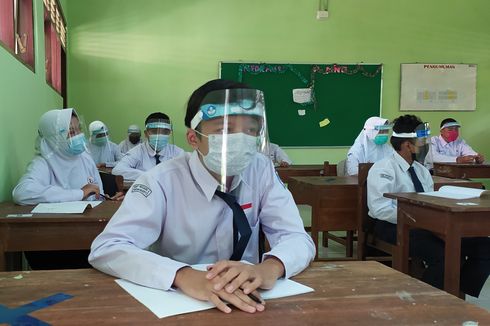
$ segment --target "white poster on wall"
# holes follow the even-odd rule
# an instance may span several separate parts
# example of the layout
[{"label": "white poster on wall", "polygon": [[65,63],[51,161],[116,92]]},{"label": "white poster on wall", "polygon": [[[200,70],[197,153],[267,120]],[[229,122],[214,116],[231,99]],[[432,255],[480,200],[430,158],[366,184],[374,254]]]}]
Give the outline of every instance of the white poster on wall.
[{"label": "white poster on wall", "polygon": [[445,111],[471,111],[476,109],[476,76],[477,66],[473,64],[401,64],[401,86],[400,111],[438,110]]}]

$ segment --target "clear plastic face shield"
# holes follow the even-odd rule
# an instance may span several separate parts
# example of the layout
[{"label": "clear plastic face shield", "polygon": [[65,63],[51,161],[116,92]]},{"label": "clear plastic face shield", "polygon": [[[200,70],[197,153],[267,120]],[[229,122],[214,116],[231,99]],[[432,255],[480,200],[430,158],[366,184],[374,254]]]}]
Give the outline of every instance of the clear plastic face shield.
[{"label": "clear plastic face shield", "polygon": [[422,164],[425,164],[425,162],[432,162],[431,156],[430,145],[430,129],[428,121],[423,123],[419,124],[415,130],[415,136],[416,134],[415,143],[416,151],[415,156],[415,160]]},{"label": "clear plastic face shield", "polygon": [[222,189],[225,189],[227,177],[238,175],[248,167],[257,153],[267,153],[268,147],[267,127],[263,92],[255,89],[226,89],[213,91],[207,94],[203,100],[197,113],[191,121],[191,126],[200,136],[202,144],[198,150],[207,169],[216,175],[220,177]]},{"label": "clear plastic face shield", "polygon": [[87,141],[85,136],[86,132],[86,125],[83,118],[81,117],[73,110],[73,113],[70,119],[70,122],[66,140],[67,146],[66,151],[69,155],[76,156],[81,154],[88,149],[87,145]]},{"label": "clear plastic face shield", "polygon": [[141,138],[141,132],[140,128],[136,125],[130,125],[128,128],[128,140],[134,145],[138,144],[140,142]]},{"label": "clear plastic face shield", "polygon": [[452,142],[458,139],[460,135],[460,129],[461,125],[457,122],[453,121],[454,122],[448,122],[444,124],[443,125],[440,129],[440,132],[443,138],[448,142]]},{"label": "clear plastic face shield", "polygon": [[153,155],[163,150],[169,143],[173,143],[172,130],[172,126],[169,120],[163,119],[153,119],[149,120],[145,126],[145,134],[147,138],[148,143],[153,151]]},{"label": "clear plastic face shield", "polygon": [[93,145],[100,146],[105,146],[110,140],[109,136],[109,132],[105,124],[100,121],[93,121],[89,126],[90,137],[90,141]]},{"label": "clear plastic face shield", "polygon": [[374,126],[374,136],[372,140],[377,145],[381,145],[386,144],[390,136],[391,128],[392,130],[392,125],[387,121],[386,123],[382,125],[378,125]]}]

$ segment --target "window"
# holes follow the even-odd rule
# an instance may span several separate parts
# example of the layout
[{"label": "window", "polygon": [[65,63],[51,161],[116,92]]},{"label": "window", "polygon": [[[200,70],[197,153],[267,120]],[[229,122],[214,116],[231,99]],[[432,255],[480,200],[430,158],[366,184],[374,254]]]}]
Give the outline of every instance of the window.
[{"label": "window", "polygon": [[59,6],[56,0],[44,0],[45,9],[44,12],[44,25],[46,61],[46,82],[53,87],[57,92],[61,94],[66,102],[66,56],[65,52],[66,40],[66,25]]},{"label": "window", "polygon": [[33,9],[32,0],[0,0],[0,42],[22,62],[34,70],[34,56]]}]

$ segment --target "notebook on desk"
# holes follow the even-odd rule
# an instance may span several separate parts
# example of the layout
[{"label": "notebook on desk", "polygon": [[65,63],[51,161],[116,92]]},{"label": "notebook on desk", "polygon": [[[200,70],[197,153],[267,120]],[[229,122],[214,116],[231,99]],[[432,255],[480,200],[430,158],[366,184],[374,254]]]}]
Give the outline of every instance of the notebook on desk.
[{"label": "notebook on desk", "polygon": [[424,195],[444,198],[453,199],[460,199],[483,198],[490,198],[490,191],[481,189],[453,186],[442,186],[438,191],[418,193]]},{"label": "notebook on desk", "polygon": [[88,207],[94,208],[102,202],[100,201],[70,201],[72,202],[50,203],[41,203],[36,206],[30,213],[57,213],[74,214],[78,213],[80,214],[84,212]]}]

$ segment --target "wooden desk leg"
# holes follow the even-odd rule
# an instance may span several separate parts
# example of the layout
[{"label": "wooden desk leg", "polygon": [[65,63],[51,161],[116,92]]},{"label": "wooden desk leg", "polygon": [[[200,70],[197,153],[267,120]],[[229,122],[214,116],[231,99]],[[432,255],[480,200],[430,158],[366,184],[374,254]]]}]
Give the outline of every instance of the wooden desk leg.
[{"label": "wooden desk leg", "polygon": [[451,230],[446,234],[445,245],[445,255],[444,278],[444,290],[449,293],[459,297],[460,281],[460,271],[461,241],[461,237],[456,234]]},{"label": "wooden desk leg", "polygon": [[408,274],[409,268],[408,269],[409,257],[409,229],[410,231],[409,224],[405,223],[405,219],[408,218],[400,206],[403,206],[403,204],[398,203],[397,218],[397,245],[394,250],[393,257],[393,267],[397,270],[406,274]]},{"label": "wooden desk leg", "polygon": [[318,256],[319,240],[318,242],[319,232],[317,222],[318,205],[317,201],[316,201],[312,203],[311,224],[311,236],[315,246],[316,251],[314,260],[318,260]]},{"label": "wooden desk leg", "polygon": [[346,257],[353,257],[353,245],[354,231],[346,231],[346,245],[345,243],[346,251]]},{"label": "wooden desk leg", "polygon": [[6,255],[2,244],[0,242],[0,271],[6,271]]}]

